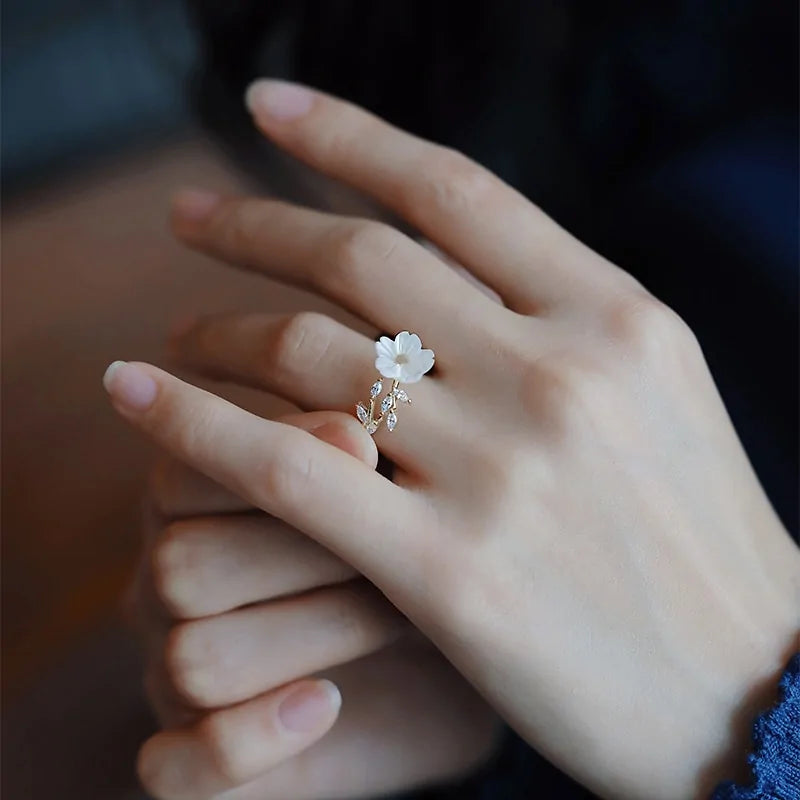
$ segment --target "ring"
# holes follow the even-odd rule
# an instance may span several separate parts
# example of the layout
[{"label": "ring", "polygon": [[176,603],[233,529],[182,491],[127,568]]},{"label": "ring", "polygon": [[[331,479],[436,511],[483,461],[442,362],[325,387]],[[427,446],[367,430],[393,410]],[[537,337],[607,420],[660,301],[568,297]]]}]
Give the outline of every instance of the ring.
[{"label": "ring", "polygon": [[[356,405],[356,415],[364,428],[370,435],[374,434],[385,420],[387,429],[392,432],[397,424],[397,403],[411,404],[411,399],[405,390],[400,388],[400,383],[409,384],[418,382],[434,365],[434,352],[429,349],[423,349],[419,336],[403,330],[394,339],[384,336],[375,343],[376,353],[375,366],[379,373],[370,390],[370,398],[367,405],[361,402]],[[391,387],[386,395],[378,402],[379,397],[383,391],[384,380],[391,380]],[[379,414],[375,416],[377,406]]]}]

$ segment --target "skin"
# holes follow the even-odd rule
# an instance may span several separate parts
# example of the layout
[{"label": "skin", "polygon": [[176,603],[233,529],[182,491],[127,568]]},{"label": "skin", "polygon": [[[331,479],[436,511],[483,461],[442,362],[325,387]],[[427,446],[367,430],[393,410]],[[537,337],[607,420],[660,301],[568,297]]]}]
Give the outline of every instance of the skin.
[{"label": "skin", "polygon": [[[769,699],[769,688],[799,639],[800,555],[769,505],[736,436],[693,334],[680,319],[627,274],[581,244],[517,193],[461,155],[409,136],[349,104],[274,82],[250,91],[254,121],[276,144],[327,175],[351,184],[401,217],[501,297],[498,305],[424,248],[387,225],[325,214],[257,198],[178,197],[173,228],[186,244],[228,262],[318,292],[384,331],[412,330],[436,351],[436,373],[413,386],[414,407],[403,409],[395,433],[379,432],[375,443],[398,466],[392,483],[354,454],[293,425],[262,419],[147,364],[121,365],[107,376],[106,385],[118,412],[181,461],[321,545],[375,586],[533,747],[602,797],[655,799],[703,796],[718,779],[733,776],[746,745],[749,717]],[[185,351],[202,372],[274,391],[306,410],[350,410],[374,379],[372,341],[327,317],[305,314],[288,320],[248,315],[206,320],[185,334]],[[159,783],[172,752],[156,738],[144,748],[140,769],[160,797],[206,796]],[[263,771],[287,752],[281,743],[265,744]]]},{"label": "skin", "polygon": [[[348,564],[280,520],[247,506],[240,498],[175,459],[164,459],[154,471],[148,496],[143,557],[129,601],[129,612],[148,655],[144,689],[165,730],[143,746],[139,768],[144,783],[156,797],[224,797],[228,800],[363,797],[457,778],[483,762],[494,751],[498,730],[497,715],[423,636]],[[282,732],[258,724],[271,690],[298,682],[310,674],[335,681],[347,699],[340,715],[323,712],[320,724],[307,734],[299,753],[281,748]],[[355,420],[331,411],[286,416],[280,421],[308,431],[375,468],[377,449]],[[174,731],[183,730],[182,747],[193,763],[171,784],[169,765],[176,761]],[[232,759],[242,748],[258,751],[258,766],[243,771]]]}]

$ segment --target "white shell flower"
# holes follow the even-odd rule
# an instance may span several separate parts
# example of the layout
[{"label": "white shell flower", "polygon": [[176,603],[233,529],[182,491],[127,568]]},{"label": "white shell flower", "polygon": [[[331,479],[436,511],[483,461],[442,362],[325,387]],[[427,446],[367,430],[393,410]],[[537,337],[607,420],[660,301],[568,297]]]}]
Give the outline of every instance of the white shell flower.
[{"label": "white shell flower", "polygon": [[377,357],[375,363],[376,368],[383,377],[399,381],[403,383],[414,383],[419,381],[425,373],[431,369],[434,363],[434,354],[432,350],[423,348],[419,336],[404,331],[397,334],[394,340],[384,336],[375,344]]}]

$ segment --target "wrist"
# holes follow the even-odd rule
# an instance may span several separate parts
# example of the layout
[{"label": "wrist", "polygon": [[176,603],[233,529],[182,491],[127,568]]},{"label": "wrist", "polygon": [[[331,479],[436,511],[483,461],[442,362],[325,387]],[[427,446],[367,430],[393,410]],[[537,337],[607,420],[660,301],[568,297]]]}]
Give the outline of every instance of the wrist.
[{"label": "wrist", "polygon": [[716,785],[725,780],[749,783],[749,768],[747,757],[752,748],[753,721],[776,702],[780,678],[792,656],[800,650],[800,550],[782,530],[782,546],[775,547],[773,555],[780,554],[780,564],[753,564],[754,572],[763,576],[762,592],[758,603],[754,603],[746,620],[742,620],[740,641],[742,646],[739,652],[730,656],[735,660],[737,672],[735,687],[717,725],[716,737],[719,742],[718,753],[702,765],[698,773],[698,796],[708,798]]}]

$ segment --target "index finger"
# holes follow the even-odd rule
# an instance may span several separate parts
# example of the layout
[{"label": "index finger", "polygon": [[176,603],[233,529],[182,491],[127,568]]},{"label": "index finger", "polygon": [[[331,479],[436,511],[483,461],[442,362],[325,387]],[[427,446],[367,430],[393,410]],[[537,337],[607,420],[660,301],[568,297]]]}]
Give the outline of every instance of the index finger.
[{"label": "index finger", "polygon": [[569,234],[529,200],[485,168],[460,153],[402,131],[357,106],[303,86],[278,81],[259,80],[247,92],[247,104],[259,128],[281,147],[316,169],[371,196],[404,218],[433,242],[452,255],[483,282],[497,291],[509,307],[526,314],[559,303],[625,275]]},{"label": "index finger", "polygon": [[210,393],[186,383],[153,366],[139,363],[113,362],[103,379],[115,410],[170,453],[257,506],[317,540],[378,585],[385,586],[398,575],[409,575],[423,542],[422,503],[419,496],[397,486],[354,457],[296,427],[260,418]]}]

